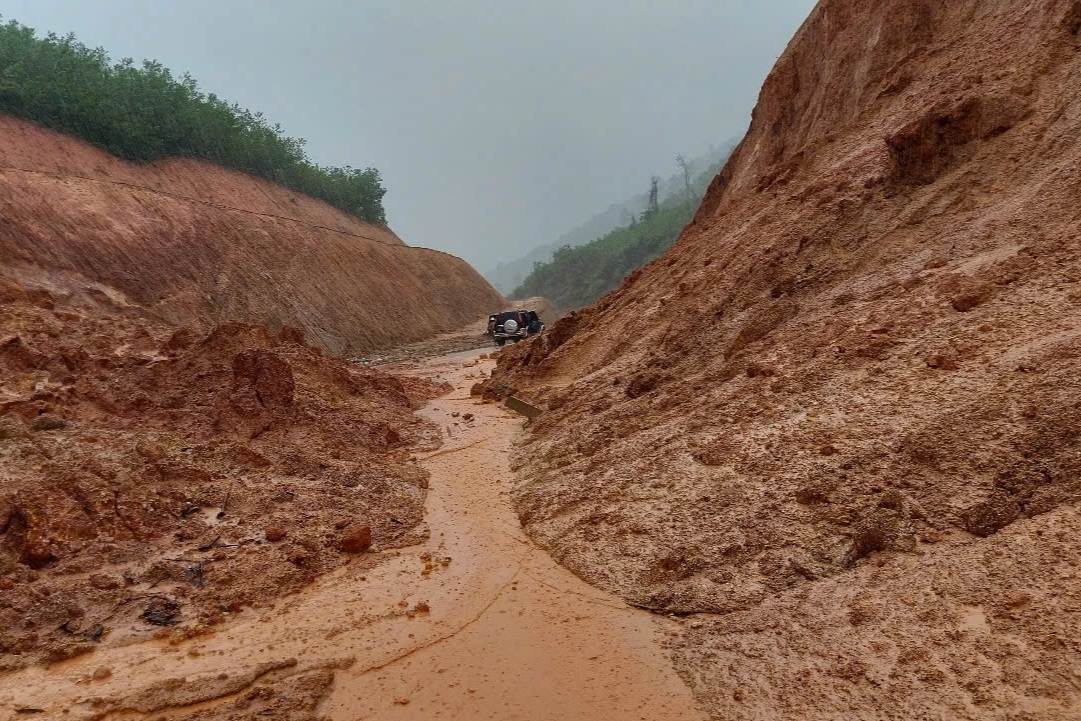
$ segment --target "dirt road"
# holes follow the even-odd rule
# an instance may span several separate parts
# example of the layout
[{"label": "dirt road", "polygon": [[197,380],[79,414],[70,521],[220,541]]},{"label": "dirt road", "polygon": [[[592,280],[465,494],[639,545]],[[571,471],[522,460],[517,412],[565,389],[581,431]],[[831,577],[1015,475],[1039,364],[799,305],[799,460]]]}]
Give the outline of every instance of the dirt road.
[{"label": "dirt road", "polygon": [[[488,319],[486,315],[463,327],[420,341],[372,353],[363,357],[352,358],[353,362],[363,366],[385,366],[389,364],[411,361],[418,361],[480,349],[491,351],[497,350],[493,338],[486,333]],[[540,297],[509,300],[502,310],[527,309],[535,310],[550,328],[563,314],[547,300]]]},{"label": "dirt road", "polygon": [[272,702],[279,718],[386,719],[703,719],[663,651],[664,622],[591,587],[562,568],[524,536],[506,495],[511,479],[507,465],[523,420],[494,404],[479,404],[467,390],[491,361],[474,362],[478,351],[429,360],[398,372],[442,377],[456,389],[421,412],[445,428],[445,446],[420,461],[432,473],[426,511],[431,538],[419,547],[367,557],[270,608],[247,610],[229,626],[188,639],[168,639],[107,648],[45,669],[33,668],[0,679],[0,709],[42,708],[37,718],[245,718]]}]

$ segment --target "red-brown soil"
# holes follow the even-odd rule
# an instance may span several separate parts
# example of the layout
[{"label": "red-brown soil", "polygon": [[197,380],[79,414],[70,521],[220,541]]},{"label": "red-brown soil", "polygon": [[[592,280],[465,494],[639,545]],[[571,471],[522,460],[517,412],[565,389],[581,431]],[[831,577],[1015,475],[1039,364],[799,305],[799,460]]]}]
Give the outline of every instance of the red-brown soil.
[{"label": "red-brown soil", "polygon": [[1081,717],[1081,437],[1081,3],[1076,0],[890,0],[823,0],[797,34],[764,85],[750,131],[674,248],[593,307],[564,319],[543,337],[502,352],[488,395],[516,392],[546,407],[518,458],[517,510],[529,533],[571,570],[641,606],[687,616],[673,649],[681,672],[718,719],[1073,719]]},{"label": "red-brown soil", "polygon": [[[418,452],[419,467],[431,473],[424,511],[431,532],[412,547],[368,554],[369,563],[353,563],[336,569],[295,593],[270,605],[242,611],[213,626],[169,634],[169,639],[129,638],[126,644],[115,643],[112,632],[86,654],[47,667],[33,666],[0,675],[0,710],[39,709],[38,718],[96,721],[136,718],[217,721],[271,718],[294,721],[377,719],[406,721],[502,719],[637,721],[641,718],[692,721],[705,718],[661,645],[675,624],[632,607],[576,578],[528,540],[518,524],[508,495],[509,463],[521,431],[522,417],[469,395],[468,388],[495,364],[477,351],[397,366],[393,371],[407,389],[432,376],[453,386],[452,394],[428,402],[418,415],[442,429],[446,444],[434,452]],[[207,572],[207,586],[222,579]]]},{"label": "red-brown soil", "polygon": [[274,336],[259,327],[228,323],[205,335],[169,328],[134,313],[66,302],[42,290],[3,285],[0,294],[0,670],[59,660],[97,648],[164,634],[174,638],[201,634],[230,616],[298,590],[365,551],[411,545],[427,534],[422,520],[428,473],[412,460],[408,446],[438,447],[438,428],[412,414],[425,400],[449,389],[442,385],[362,369],[302,344],[302,332],[287,327]]},{"label": "red-brown soil", "polygon": [[113,302],[138,304],[165,322],[206,332],[221,322],[243,322],[278,329],[286,324],[304,329],[310,342],[333,355],[360,354],[430,337],[463,326],[505,302],[467,263],[443,252],[406,246],[391,230],[364,223],[321,202],[249,176],[191,160],[172,160],[146,165],[129,164],[78,140],[0,115],[0,275],[16,281],[35,276],[59,293],[113,293]]}]

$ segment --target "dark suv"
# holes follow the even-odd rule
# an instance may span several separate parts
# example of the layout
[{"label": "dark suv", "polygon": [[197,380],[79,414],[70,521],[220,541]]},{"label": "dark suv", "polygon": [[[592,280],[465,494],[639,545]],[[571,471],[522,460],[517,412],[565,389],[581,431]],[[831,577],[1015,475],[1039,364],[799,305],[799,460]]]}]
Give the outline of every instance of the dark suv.
[{"label": "dark suv", "polygon": [[493,337],[498,346],[503,346],[508,340],[515,343],[541,332],[546,328],[535,311],[518,309],[520,310],[502,312],[489,316],[487,333]]}]

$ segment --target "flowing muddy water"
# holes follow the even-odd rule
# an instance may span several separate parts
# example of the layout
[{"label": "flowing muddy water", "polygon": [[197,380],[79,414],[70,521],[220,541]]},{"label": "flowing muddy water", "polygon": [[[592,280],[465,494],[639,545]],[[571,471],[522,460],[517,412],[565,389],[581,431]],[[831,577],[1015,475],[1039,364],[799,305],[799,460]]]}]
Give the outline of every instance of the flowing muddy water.
[{"label": "flowing muddy water", "polygon": [[479,403],[467,393],[479,370],[491,369],[492,361],[472,362],[481,350],[429,360],[397,372],[445,378],[456,391],[429,404],[420,414],[444,427],[445,445],[420,460],[431,473],[426,517],[431,537],[422,545],[369,558],[378,563],[354,563],[270,608],[246,611],[230,625],[184,641],[155,641],[112,647],[47,668],[31,668],[0,679],[0,709],[42,708],[36,718],[245,718],[243,702],[253,685],[296,686],[295,702],[320,716],[343,721],[362,719],[620,719],[703,719],[688,690],[673,670],[661,643],[666,623],[584,583],[561,567],[524,535],[509,501],[509,463],[523,419],[496,405]]}]

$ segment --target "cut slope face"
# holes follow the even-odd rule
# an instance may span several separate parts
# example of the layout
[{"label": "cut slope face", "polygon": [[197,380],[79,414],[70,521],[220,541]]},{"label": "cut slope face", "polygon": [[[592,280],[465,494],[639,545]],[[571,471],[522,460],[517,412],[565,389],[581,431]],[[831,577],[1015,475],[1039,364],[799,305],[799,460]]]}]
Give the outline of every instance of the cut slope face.
[{"label": "cut slope face", "polygon": [[777,64],[762,91],[751,128],[676,246],[594,307],[564,319],[547,335],[503,352],[488,394],[522,393],[550,409],[533,427],[514,497],[531,534],[574,572],[647,608],[706,616],[688,623],[675,653],[685,675],[718,718],[1076,718],[1081,707],[1081,553],[1076,546],[1081,488],[1081,169],[1081,1],[827,0],[819,4]]},{"label": "cut slope face", "polygon": [[438,251],[408,247],[388,229],[372,226],[316,200],[249,176],[194,161],[174,160],[144,166],[127,163],[79,141],[18,120],[0,117],[0,190],[5,208],[0,220],[0,268],[14,279],[34,276],[61,289],[81,287],[87,279],[110,287],[169,323],[207,330],[218,322],[235,321],[278,327],[288,324],[305,328],[311,341],[332,354],[358,353],[428,337],[463,325],[502,305],[502,298],[465,261]]}]

